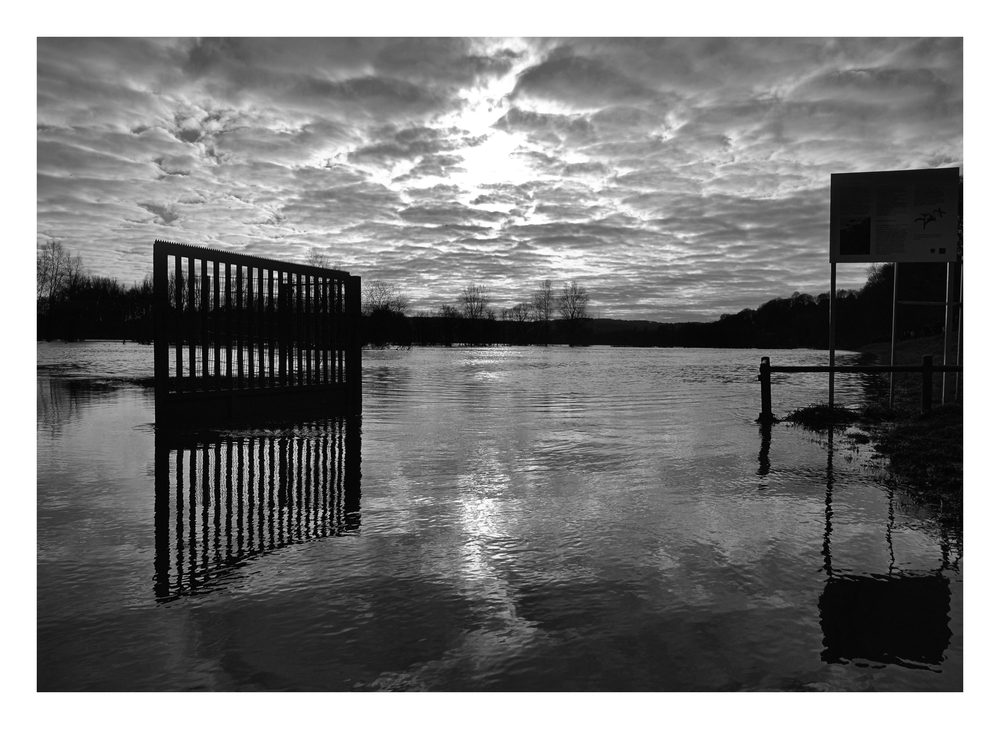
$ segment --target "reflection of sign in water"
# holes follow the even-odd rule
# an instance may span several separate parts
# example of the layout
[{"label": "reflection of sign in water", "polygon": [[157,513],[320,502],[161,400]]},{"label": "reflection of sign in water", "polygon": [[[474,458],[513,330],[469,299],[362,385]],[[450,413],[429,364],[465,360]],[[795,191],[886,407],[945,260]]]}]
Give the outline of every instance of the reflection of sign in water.
[{"label": "reflection of sign in water", "polygon": [[355,417],[332,418],[283,431],[232,433],[216,437],[183,436],[167,431],[157,432],[155,462],[156,474],[155,536],[156,540],[155,589],[158,598],[165,601],[209,587],[250,559],[288,545],[358,529],[360,522],[360,425]]},{"label": "reflection of sign in water", "polygon": [[825,646],[820,658],[829,663],[862,661],[918,667],[941,664],[952,635],[949,628],[950,588],[947,578],[937,574],[906,575],[906,573],[881,576],[838,576],[829,580],[819,600],[820,620]]},{"label": "reflection of sign in water", "polygon": [[959,168],[836,174],[831,175],[831,205],[830,262],[948,262],[957,259],[959,184]]},{"label": "reflection of sign in water", "polygon": [[950,563],[950,546],[945,533],[941,533],[942,564],[936,570],[920,572],[896,570],[892,539],[894,519],[893,492],[889,490],[886,538],[889,549],[888,573],[854,575],[835,570],[832,549],[834,514],[833,431],[831,427],[828,442],[825,524],[823,543],[824,569],[827,579],[818,603],[824,648],[820,658],[827,663],[892,664],[912,668],[928,669],[943,662],[952,634],[949,623],[951,589],[949,579],[942,573]]}]

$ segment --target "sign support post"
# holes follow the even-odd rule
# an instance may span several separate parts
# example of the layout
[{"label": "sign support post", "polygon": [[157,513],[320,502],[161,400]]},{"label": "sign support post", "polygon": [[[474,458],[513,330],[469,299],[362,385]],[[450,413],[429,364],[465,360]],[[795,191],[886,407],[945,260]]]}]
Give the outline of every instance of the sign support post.
[{"label": "sign support post", "polygon": [[[952,330],[951,322],[953,313],[952,308],[952,300],[953,296],[952,285],[952,263],[948,262],[946,272],[945,313],[943,365],[948,366],[950,345]],[[948,373],[942,373],[942,385],[941,402],[942,406],[946,401],[947,385]]]},{"label": "sign support post", "polygon": [[834,373],[833,369],[835,362],[835,312],[836,290],[836,262],[831,262],[831,276],[829,309],[829,363],[830,367],[829,378],[829,408],[834,408]]},{"label": "sign support post", "polygon": [[[897,323],[898,289],[898,278],[900,263],[896,261],[893,265],[893,287],[892,322],[890,348],[890,366],[895,366],[895,358]],[[894,400],[894,373],[890,371],[889,376],[889,410],[893,410]]]},{"label": "sign support post", "polygon": [[[964,265],[960,264],[959,269],[959,293],[958,291],[959,304],[956,351],[956,365],[962,365],[962,334],[963,314],[964,306],[963,302],[964,288]],[[955,377],[955,400],[958,400],[961,377],[961,372],[956,372]]]}]

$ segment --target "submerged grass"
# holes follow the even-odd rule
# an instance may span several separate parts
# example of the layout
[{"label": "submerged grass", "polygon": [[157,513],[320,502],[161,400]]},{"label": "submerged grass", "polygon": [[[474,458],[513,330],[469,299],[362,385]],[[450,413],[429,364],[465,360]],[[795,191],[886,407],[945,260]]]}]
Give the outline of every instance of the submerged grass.
[{"label": "submerged grass", "polygon": [[860,417],[857,412],[838,406],[831,407],[827,405],[813,404],[796,410],[787,415],[783,420],[812,429],[825,429],[831,426],[838,428],[844,428],[857,422]]}]

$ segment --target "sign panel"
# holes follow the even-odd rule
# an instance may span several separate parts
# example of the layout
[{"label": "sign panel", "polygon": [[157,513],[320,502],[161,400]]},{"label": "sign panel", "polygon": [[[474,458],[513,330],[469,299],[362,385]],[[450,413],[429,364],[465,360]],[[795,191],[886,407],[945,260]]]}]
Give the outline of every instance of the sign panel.
[{"label": "sign panel", "polygon": [[831,174],[831,191],[830,262],[947,262],[956,260],[958,235],[959,167],[937,169]]}]

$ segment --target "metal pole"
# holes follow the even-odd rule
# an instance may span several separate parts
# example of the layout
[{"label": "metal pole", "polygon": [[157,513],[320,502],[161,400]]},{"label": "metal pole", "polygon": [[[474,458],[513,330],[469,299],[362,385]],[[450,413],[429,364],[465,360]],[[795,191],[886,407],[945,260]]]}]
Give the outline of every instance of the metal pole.
[{"label": "metal pole", "polygon": [[[951,307],[952,289],[952,271],[951,262],[946,262],[946,282],[945,303],[944,307],[945,313],[943,365],[947,366],[949,363],[949,354],[951,334],[951,328],[952,311]],[[942,381],[941,404],[946,403],[947,382],[948,376],[948,372],[942,372]]]},{"label": "metal pole", "polygon": [[[895,366],[895,357],[897,314],[897,292],[899,268],[900,262],[893,262],[893,279],[891,341],[890,346],[890,366]],[[894,404],[894,373],[890,371],[889,376],[889,410],[892,411]]]},{"label": "metal pole", "polygon": [[932,404],[932,355],[923,355],[922,362],[922,395],[921,399],[922,403],[921,411],[922,415],[927,415],[931,412]]},{"label": "metal pole", "polygon": [[[964,265],[959,262],[959,314],[957,331],[956,356],[956,365],[961,365],[962,345],[962,330],[964,303],[963,304],[964,282]],[[961,375],[961,371],[955,373],[955,400],[958,401]]]},{"label": "metal pole", "polygon": [[830,367],[829,378],[829,406],[832,410],[834,406],[834,373],[833,369],[835,362],[835,312],[836,290],[836,263],[831,263],[830,305],[829,316],[829,363]]}]

